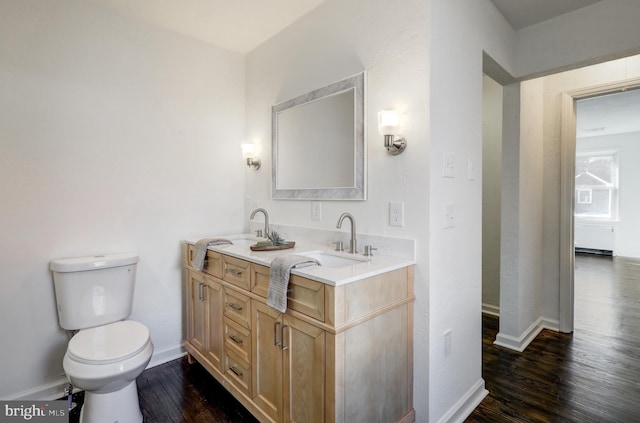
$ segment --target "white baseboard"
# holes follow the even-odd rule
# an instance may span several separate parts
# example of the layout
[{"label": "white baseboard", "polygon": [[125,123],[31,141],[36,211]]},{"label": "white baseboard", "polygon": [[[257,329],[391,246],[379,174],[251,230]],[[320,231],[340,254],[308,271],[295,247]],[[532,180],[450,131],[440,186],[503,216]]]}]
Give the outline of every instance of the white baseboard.
[{"label": "white baseboard", "polygon": [[[66,376],[62,375],[56,380],[24,391],[9,395],[1,400],[23,400],[48,401],[63,397],[65,388],[67,388],[69,382]],[[146,369],[180,358],[186,354],[182,343],[173,347],[167,348],[163,350],[154,352],[154,353]]]},{"label": "white baseboard", "polygon": [[500,307],[498,306],[493,305],[485,303],[482,303],[482,313],[491,315],[499,317],[500,313]]},{"label": "white baseboard", "polygon": [[474,384],[471,388],[439,421],[439,423],[462,423],[475,409],[489,393],[485,388],[485,382],[482,378]]},{"label": "white baseboard", "polygon": [[149,369],[158,365],[166,363],[182,357],[187,354],[182,343],[175,346],[167,348],[163,350],[159,351],[155,351],[149,363],[145,369]]},{"label": "white baseboard", "polygon": [[499,332],[493,344],[520,352],[524,351],[526,348],[536,337],[543,329],[548,329],[556,331],[559,331],[559,322],[555,320],[539,317],[533,324],[518,337],[503,334]]},{"label": "white baseboard", "polygon": [[26,400],[43,401],[55,400],[64,396],[64,391],[67,387],[69,383],[68,379],[64,375],[51,382],[47,383],[27,390],[12,394],[1,399],[4,400],[15,400],[22,401]]}]

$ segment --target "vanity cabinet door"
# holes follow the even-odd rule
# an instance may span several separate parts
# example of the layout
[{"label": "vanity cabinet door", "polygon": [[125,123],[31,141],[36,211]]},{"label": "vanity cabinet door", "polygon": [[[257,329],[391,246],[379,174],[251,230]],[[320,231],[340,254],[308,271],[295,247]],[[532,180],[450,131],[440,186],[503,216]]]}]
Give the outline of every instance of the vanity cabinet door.
[{"label": "vanity cabinet door", "polygon": [[187,340],[195,349],[204,354],[206,350],[206,339],[208,327],[207,305],[203,298],[203,292],[206,286],[204,275],[193,271],[189,270],[187,275],[188,279],[187,285],[188,293],[187,315],[188,319],[187,332]]},{"label": "vanity cabinet door", "polygon": [[282,352],[281,348],[282,336],[282,314],[259,301],[252,301],[252,387],[253,401],[266,414],[276,422],[282,422],[283,392]]},{"label": "vanity cabinet door", "polygon": [[223,315],[224,293],[222,286],[218,283],[208,278],[205,278],[206,286],[204,289],[204,299],[207,310],[205,314],[208,324],[207,328],[206,351],[205,356],[215,368],[222,369],[224,356],[223,355],[224,329]]},{"label": "vanity cabinet door", "polygon": [[325,422],[325,352],[326,342],[324,330],[287,314],[282,314],[259,301],[254,301],[252,327],[253,342],[252,365],[253,401],[276,422]]},{"label": "vanity cabinet door", "polygon": [[316,422],[321,423],[325,422],[325,371],[326,367],[325,356],[326,339],[324,330],[286,314],[283,317],[283,332],[284,336],[283,355],[284,384],[283,388],[284,406],[284,422]]},{"label": "vanity cabinet door", "polygon": [[208,278],[201,273],[188,270],[188,317],[187,340],[197,350],[217,369],[222,369],[224,336],[223,329],[223,316],[224,292],[221,285],[213,280]]}]

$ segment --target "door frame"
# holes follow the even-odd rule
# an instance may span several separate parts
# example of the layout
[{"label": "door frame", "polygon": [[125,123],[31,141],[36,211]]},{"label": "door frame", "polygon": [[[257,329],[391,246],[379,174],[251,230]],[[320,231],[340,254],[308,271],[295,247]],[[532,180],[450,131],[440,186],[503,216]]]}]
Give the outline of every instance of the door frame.
[{"label": "door frame", "polygon": [[587,87],[562,93],[561,126],[561,162],[560,179],[561,187],[560,210],[560,251],[559,326],[560,332],[572,333],[574,329],[574,275],[575,257],[574,234],[574,206],[576,138],[576,101],[581,99],[609,94],[634,89],[640,88],[640,77],[621,81]]}]

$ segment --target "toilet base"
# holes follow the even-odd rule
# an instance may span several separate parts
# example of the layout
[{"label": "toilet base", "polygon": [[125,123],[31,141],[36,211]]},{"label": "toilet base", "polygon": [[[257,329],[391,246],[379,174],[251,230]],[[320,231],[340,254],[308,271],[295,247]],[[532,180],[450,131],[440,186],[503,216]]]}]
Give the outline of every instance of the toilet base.
[{"label": "toilet base", "polygon": [[117,391],[108,393],[96,393],[85,391],[84,405],[82,407],[80,417],[80,423],[143,423],[143,418],[139,404],[136,381],[135,380],[123,388]]}]

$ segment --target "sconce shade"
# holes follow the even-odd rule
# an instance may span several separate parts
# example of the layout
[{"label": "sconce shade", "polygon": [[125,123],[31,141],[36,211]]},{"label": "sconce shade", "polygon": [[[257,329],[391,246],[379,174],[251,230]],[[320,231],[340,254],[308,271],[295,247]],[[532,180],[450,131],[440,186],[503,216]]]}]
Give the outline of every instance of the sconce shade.
[{"label": "sconce shade", "polygon": [[242,147],[242,152],[243,158],[248,158],[253,157],[255,150],[255,145],[250,143],[244,143],[240,146]]},{"label": "sconce shade", "polygon": [[256,170],[260,168],[261,164],[261,160],[255,156],[255,145],[251,143],[244,143],[241,145],[242,149],[242,154],[246,161],[247,166],[252,167]]},{"label": "sconce shade", "polygon": [[399,117],[397,113],[392,110],[383,110],[378,113],[378,128],[381,135],[392,135],[398,133],[399,123]]},{"label": "sconce shade", "polygon": [[400,119],[398,114],[393,110],[383,110],[378,113],[378,128],[380,133],[384,138],[384,146],[390,155],[397,155],[402,153],[406,147],[406,140],[403,138],[395,138],[399,131],[399,127]]}]

